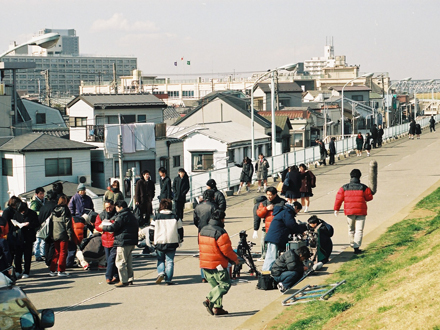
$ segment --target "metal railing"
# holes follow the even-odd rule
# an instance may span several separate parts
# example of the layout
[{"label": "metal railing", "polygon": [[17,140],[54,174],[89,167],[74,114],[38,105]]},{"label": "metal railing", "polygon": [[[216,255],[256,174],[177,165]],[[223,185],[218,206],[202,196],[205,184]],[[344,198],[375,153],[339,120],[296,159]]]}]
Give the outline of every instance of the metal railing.
[{"label": "metal railing", "polygon": [[[193,202],[193,198],[201,195],[206,188],[206,182],[210,179],[215,179],[218,190],[224,190],[239,185],[239,180],[242,169],[234,166],[191,175],[189,176],[190,184],[189,199]],[[282,171],[289,166],[302,164],[309,164],[320,160],[320,155],[319,146],[314,146],[299,150],[266,158],[270,164],[268,175],[273,176]],[[342,140],[335,141],[335,145],[337,154],[343,154],[356,149],[356,135],[349,136]],[[409,129],[409,122],[401,125],[391,127],[384,129],[383,141],[408,133]],[[416,120],[422,128],[429,126],[430,117],[426,117]],[[436,122],[440,121],[440,115],[435,115]],[[326,148],[328,151],[328,143],[326,143]]]}]

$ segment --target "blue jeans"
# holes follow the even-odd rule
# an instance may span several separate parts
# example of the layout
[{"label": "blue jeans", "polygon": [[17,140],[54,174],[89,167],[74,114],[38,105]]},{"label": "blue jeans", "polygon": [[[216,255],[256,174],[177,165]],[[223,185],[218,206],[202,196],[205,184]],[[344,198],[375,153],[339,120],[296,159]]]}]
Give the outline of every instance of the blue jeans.
[{"label": "blue jeans", "polygon": [[279,283],[281,282],[285,289],[286,288],[287,289],[292,287],[301,277],[296,271],[285,271],[279,276],[273,276],[274,280]]},{"label": "blue jeans", "polygon": [[107,264],[106,272],[105,276],[107,280],[111,280],[114,278],[118,279],[119,278],[118,273],[118,271],[115,263],[117,247],[113,247],[109,248],[108,247],[104,247]]},{"label": "blue jeans", "polygon": [[174,259],[176,251],[175,249],[173,250],[169,250],[165,251],[157,250],[157,268],[158,274],[165,274],[165,278],[166,282],[171,282],[173,277],[174,267]]},{"label": "blue jeans", "polygon": [[269,242],[267,242],[267,249],[264,264],[263,263],[262,271],[270,271],[272,267],[272,266],[276,259],[278,255],[278,247],[276,244]]},{"label": "blue jeans", "polygon": [[36,258],[40,258],[45,256],[45,241],[41,238],[37,237],[35,242],[34,245],[34,253]]}]

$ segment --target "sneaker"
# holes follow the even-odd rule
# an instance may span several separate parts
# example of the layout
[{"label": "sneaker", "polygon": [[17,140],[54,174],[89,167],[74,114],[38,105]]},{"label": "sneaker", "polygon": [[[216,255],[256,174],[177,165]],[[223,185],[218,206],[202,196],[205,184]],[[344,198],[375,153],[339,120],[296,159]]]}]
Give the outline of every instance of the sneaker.
[{"label": "sneaker", "polygon": [[52,272],[54,271],[50,271],[49,274],[49,275],[53,277],[56,276],[57,276],[57,272],[56,271]]},{"label": "sneaker", "polygon": [[29,274],[22,274],[22,279],[24,279],[29,278]]},{"label": "sneaker", "polygon": [[258,187],[257,193],[258,192],[260,192],[261,188],[262,187]]},{"label": "sneaker", "polygon": [[214,315],[218,316],[223,315],[229,314],[228,313],[228,311],[227,311],[222,308],[214,308],[213,311],[214,311]]},{"label": "sneaker", "polygon": [[364,251],[358,248],[354,248],[354,254],[362,254]]},{"label": "sneaker", "polygon": [[115,287],[119,288],[128,286],[129,284],[130,283],[117,282],[119,283],[115,284]]},{"label": "sneaker", "polygon": [[285,293],[283,292],[287,291],[287,288],[285,288],[281,282],[277,284],[277,287],[281,293]]},{"label": "sneaker", "polygon": [[86,264],[88,265],[83,266],[83,270],[87,271],[88,269],[89,271],[89,264]]},{"label": "sneaker", "polygon": [[161,275],[160,273],[156,279],[155,283],[158,284],[159,284],[164,280],[165,276],[163,273]]},{"label": "sneaker", "polygon": [[69,273],[65,272],[58,272],[58,276],[61,277],[66,277],[70,275]]},{"label": "sneaker", "polygon": [[105,270],[108,268],[106,266],[98,265],[98,270]]},{"label": "sneaker", "polygon": [[207,310],[210,315],[214,315],[213,308],[212,304],[210,303],[209,299],[205,299],[207,300],[203,301],[203,305],[205,306]]}]

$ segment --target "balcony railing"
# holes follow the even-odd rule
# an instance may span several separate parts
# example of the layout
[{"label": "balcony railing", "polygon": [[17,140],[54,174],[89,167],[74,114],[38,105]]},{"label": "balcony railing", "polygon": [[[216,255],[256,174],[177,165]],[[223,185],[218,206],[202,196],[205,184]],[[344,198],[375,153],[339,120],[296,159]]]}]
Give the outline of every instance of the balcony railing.
[{"label": "balcony railing", "polygon": [[89,142],[104,142],[104,125],[87,125],[86,130],[86,141]]}]

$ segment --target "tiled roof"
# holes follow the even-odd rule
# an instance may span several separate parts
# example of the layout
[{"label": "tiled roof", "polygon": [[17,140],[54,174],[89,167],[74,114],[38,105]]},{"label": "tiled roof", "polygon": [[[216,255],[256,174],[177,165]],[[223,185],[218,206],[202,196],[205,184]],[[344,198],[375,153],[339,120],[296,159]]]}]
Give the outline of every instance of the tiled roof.
[{"label": "tiled roof", "polygon": [[[303,91],[299,85],[297,83],[293,82],[288,82],[290,83],[278,83],[277,87],[278,93],[294,92],[298,92],[302,93]],[[259,83],[258,86],[259,87],[266,93],[270,93],[271,91],[270,84],[268,83]]]},{"label": "tiled roof", "polygon": [[27,152],[65,150],[86,150],[95,149],[95,146],[83,143],[60,138],[46,134],[40,133],[29,133],[18,136],[9,139],[7,142],[0,146],[0,151],[14,151]]},{"label": "tiled roof", "polygon": [[155,96],[150,94],[100,94],[98,95],[81,95],[77,97],[68,104],[67,103],[67,107],[70,107],[79,101],[82,100],[89,105],[93,107],[106,106],[111,106],[115,107],[120,106],[128,107],[126,106],[161,106],[166,107],[166,104]]},{"label": "tiled roof", "polygon": [[65,139],[69,139],[70,133],[69,128],[65,127],[65,128],[45,129],[33,129],[33,133],[41,133]]}]

